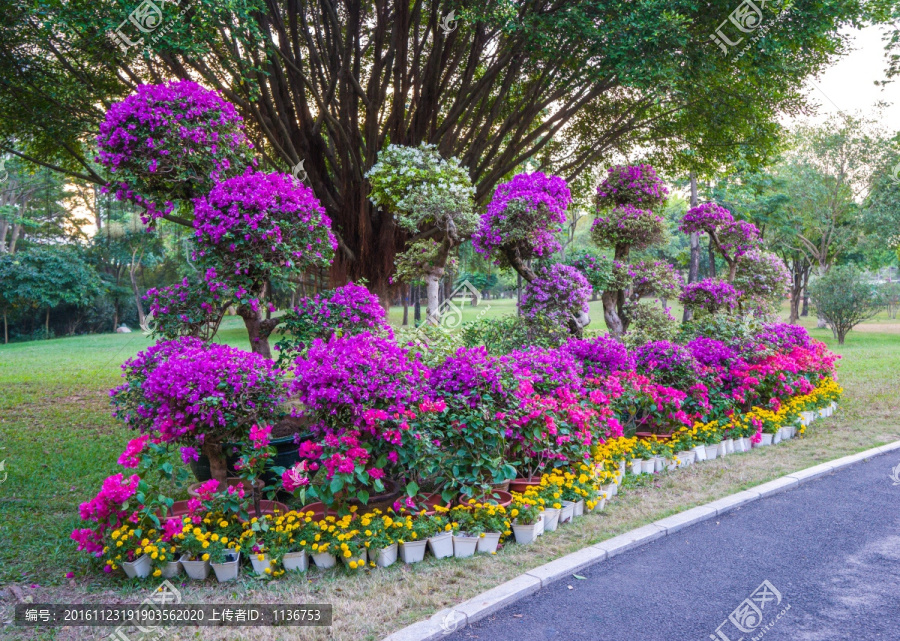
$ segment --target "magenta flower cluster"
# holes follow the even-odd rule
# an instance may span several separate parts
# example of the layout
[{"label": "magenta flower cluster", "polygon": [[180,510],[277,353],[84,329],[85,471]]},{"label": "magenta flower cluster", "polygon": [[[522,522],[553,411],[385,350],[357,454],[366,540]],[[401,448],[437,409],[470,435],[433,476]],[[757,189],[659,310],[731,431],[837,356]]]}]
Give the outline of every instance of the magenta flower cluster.
[{"label": "magenta flower cluster", "polygon": [[699,373],[697,363],[689,350],[682,346],[669,341],[655,341],[639,347],[634,351],[634,360],[637,371],[653,378],[660,383],[678,388],[695,381]]},{"label": "magenta flower cluster", "polygon": [[585,377],[592,378],[605,376],[617,371],[625,371],[633,369],[633,363],[623,343],[608,335],[603,335],[590,339],[571,339],[562,345],[560,349],[569,353],[577,360],[582,362]]},{"label": "magenta flower cluster", "polygon": [[665,228],[665,222],[662,216],[658,215],[647,209],[641,209],[631,204],[623,204],[605,212],[599,212],[593,221],[590,233],[592,238],[598,245],[615,247],[628,246],[637,249],[643,248],[658,242],[662,239]]},{"label": "magenta flower cluster", "polygon": [[207,193],[214,183],[228,175],[240,172],[254,163],[251,157],[252,145],[244,135],[242,120],[234,106],[214,92],[206,89],[191,81],[184,80],[160,85],[139,85],[135,94],[109,107],[97,138],[98,152],[97,161],[116,175],[117,198],[131,200],[148,208],[148,218],[155,218],[172,211],[174,199],[189,199]]},{"label": "magenta flower cluster", "polygon": [[461,348],[432,370],[429,377],[428,387],[438,394],[461,399],[465,405],[475,408],[489,398],[496,402],[504,402],[514,390],[514,385],[510,380],[511,371],[506,360],[498,357],[490,356],[484,346],[469,348]]},{"label": "magenta flower cluster", "polygon": [[473,235],[472,240],[475,250],[487,256],[499,250],[514,249],[525,259],[537,256],[547,256],[561,248],[555,236],[561,229],[566,220],[566,210],[571,201],[571,194],[565,181],[559,177],[536,172],[531,174],[518,174],[511,180],[498,186],[486,211],[481,217],[479,225]]},{"label": "magenta flower cluster", "polygon": [[252,425],[274,422],[278,414],[278,406],[284,400],[286,389],[279,372],[271,361],[259,355],[223,345],[213,344],[207,345],[194,338],[185,337],[161,342],[122,364],[126,382],[110,392],[116,415],[129,426],[164,442],[201,443],[210,436],[218,441],[246,437]]},{"label": "magenta flower cluster", "polygon": [[282,326],[285,336],[276,346],[280,353],[279,362],[293,358],[316,339],[326,340],[336,333],[345,336],[366,332],[388,338],[393,338],[393,331],[387,320],[386,313],[377,296],[371,293],[366,287],[351,282],[332,291],[301,299],[296,307],[284,317]]},{"label": "magenta flower cluster", "polygon": [[657,175],[656,171],[650,164],[639,164],[635,165],[619,165],[609,168],[607,176],[597,189],[598,204],[607,207],[626,205],[639,205],[645,208],[651,208],[665,201],[668,196],[668,191],[663,182]]},{"label": "magenta flower cluster", "polygon": [[707,278],[700,281],[686,285],[678,298],[684,306],[697,310],[703,310],[711,314],[725,310],[731,310],[737,307],[740,294],[731,283],[714,278]]},{"label": "magenta flower cluster", "polygon": [[404,411],[422,397],[422,382],[427,378],[427,369],[393,341],[366,333],[341,337],[334,336],[326,341],[316,339],[305,355],[297,358],[294,368],[295,379],[292,390],[303,407],[302,413],[315,421],[318,425],[339,428],[365,425],[367,410],[381,410],[391,415]]},{"label": "magenta flower cluster", "polygon": [[273,275],[283,276],[301,273],[309,268],[329,266],[338,242],[331,230],[331,222],[312,190],[285,174],[248,172],[216,184],[207,197],[196,202],[194,224],[198,247],[196,255],[201,262],[217,268],[217,276],[229,283],[242,302],[247,302],[263,282]]},{"label": "magenta flower cluster", "polygon": [[538,272],[537,277],[524,288],[519,307],[526,319],[535,320],[541,318],[549,319],[556,324],[565,326],[569,318],[582,312],[586,314],[589,310],[588,304],[592,289],[586,278],[575,268],[557,263]]},{"label": "magenta flower cluster", "polygon": [[713,202],[707,202],[696,207],[689,209],[683,217],[679,228],[682,232],[687,234],[694,233],[707,233],[711,230],[716,231],[723,225],[733,222],[734,219],[730,211]]}]

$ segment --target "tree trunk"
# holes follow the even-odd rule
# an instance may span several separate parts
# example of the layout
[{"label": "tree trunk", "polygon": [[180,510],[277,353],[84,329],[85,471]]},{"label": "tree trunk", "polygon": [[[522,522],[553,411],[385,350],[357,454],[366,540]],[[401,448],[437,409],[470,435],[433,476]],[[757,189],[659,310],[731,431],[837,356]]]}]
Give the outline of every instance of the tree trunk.
[{"label": "tree trunk", "polygon": [[135,300],[138,316],[139,327],[145,327],[145,314],[144,312],[140,294],[140,290],[135,275],[137,267],[133,259],[129,269],[130,280]]},{"label": "tree trunk", "polygon": [[[828,327],[826,319],[819,313],[817,316],[817,328],[820,329]],[[827,273],[827,266],[822,264],[818,265],[819,276],[820,278],[825,276]],[[843,342],[835,331],[835,337],[839,339],[839,344],[843,344]]]},{"label": "tree trunk", "polygon": [[251,351],[269,359],[273,358],[269,341],[269,337],[274,329],[279,323],[279,319],[263,319],[261,309],[254,310],[248,305],[240,305],[237,310],[238,315],[240,315],[244,321],[251,347]]},{"label": "tree trunk", "polygon": [[6,253],[6,238],[8,227],[8,223],[6,220],[0,219],[0,253]]},{"label": "tree trunk", "polygon": [[216,439],[211,438],[207,433],[201,448],[202,453],[208,458],[210,466],[211,477],[220,483],[218,489],[220,491],[227,489],[227,480],[228,474],[226,457],[220,442]]},{"label": "tree trunk", "polygon": [[799,311],[801,295],[803,290],[803,277],[801,268],[802,263],[795,260],[793,264],[791,291],[789,322],[791,324],[796,324],[799,319]]},{"label": "tree trunk", "polygon": [[708,246],[709,266],[709,278],[716,278],[715,251],[713,244],[710,242]]},{"label": "tree trunk", "polygon": [[403,309],[402,326],[409,326],[409,303],[410,291],[411,287],[408,283],[403,290],[402,297],[403,295]]},{"label": "tree trunk", "polygon": [[441,278],[443,274],[443,268],[433,270],[424,276],[426,285],[427,307],[427,313],[426,317],[428,322],[434,325],[440,324],[440,292]]},{"label": "tree trunk", "polygon": [[[699,233],[694,232],[689,234],[690,250],[690,254],[688,276],[687,282],[689,284],[699,281],[700,248]],[[691,208],[698,206],[698,196],[696,176],[692,171],[690,177],[690,204]],[[685,306],[683,313],[683,322],[689,322],[693,316],[693,310]]]},{"label": "tree trunk", "polygon": [[801,317],[808,317],[809,313],[809,299],[808,286],[811,269],[808,267],[804,274],[803,285],[803,295],[802,293],[803,300],[801,313]]},{"label": "tree trunk", "polygon": [[14,254],[17,242],[19,238],[22,226],[21,224],[14,224],[12,234],[10,241],[8,252],[10,254]]},{"label": "tree trunk", "polygon": [[414,325],[417,326],[421,323],[421,312],[420,291],[420,287],[417,283],[413,288],[413,294],[414,320]]},{"label": "tree trunk", "polygon": [[[609,333],[618,339],[621,340],[627,328],[627,324],[622,317],[622,312],[625,301],[625,289],[605,290],[601,297],[604,310],[604,316]],[[629,247],[625,246],[616,246],[614,253],[614,261],[621,263],[626,263],[629,255]]]},{"label": "tree trunk", "polygon": [[46,311],[45,322],[45,339],[49,339],[49,324],[50,312],[50,308],[48,307]]},{"label": "tree trunk", "polygon": [[3,314],[4,332],[4,344],[8,344],[8,332],[7,317],[7,313],[5,309],[4,310]]}]

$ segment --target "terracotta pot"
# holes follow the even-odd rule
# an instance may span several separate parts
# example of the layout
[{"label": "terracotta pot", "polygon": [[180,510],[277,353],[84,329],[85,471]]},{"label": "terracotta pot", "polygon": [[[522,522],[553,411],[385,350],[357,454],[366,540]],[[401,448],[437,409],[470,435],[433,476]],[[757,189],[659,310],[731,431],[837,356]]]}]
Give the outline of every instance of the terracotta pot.
[{"label": "terracotta pot", "polygon": [[312,518],[316,521],[319,521],[324,519],[326,515],[337,517],[338,515],[337,511],[332,509],[327,510],[323,502],[316,502],[303,506],[297,511],[304,514],[310,511],[314,513]]},{"label": "terracotta pot", "polygon": [[512,492],[524,493],[529,487],[539,486],[542,476],[529,477],[517,478],[511,481],[509,485],[509,490]]},{"label": "terracotta pot", "polygon": [[[289,511],[288,507],[283,503],[275,501],[265,500],[260,500],[260,509],[261,515],[273,515],[277,512],[282,515]],[[254,507],[251,503],[248,507],[248,514],[251,519],[256,516]]]},{"label": "terracotta pot", "polygon": [[492,485],[492,489],[505,492],[509,492],[510,480],[507,480],[502,483],[496,483]]},{"label": "terracotta pot", "polygon": [[161,524],[173,519],[182,519],[189,514],[188,501],[175,501],[171,507],[167,512],[166,516],[162,515],[161,511],[157,511],[156,515],[160,520]]}]

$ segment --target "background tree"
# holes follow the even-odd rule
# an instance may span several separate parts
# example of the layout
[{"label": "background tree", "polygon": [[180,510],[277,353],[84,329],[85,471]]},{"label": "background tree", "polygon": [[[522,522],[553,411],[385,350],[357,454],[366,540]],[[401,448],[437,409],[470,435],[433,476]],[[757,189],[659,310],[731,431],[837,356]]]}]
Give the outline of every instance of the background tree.
[{"label": "background tree", "polygon": [[810,297],[818,315],[825,319],[839,344],[843,345],[847,333],[860,323],[874,316],[885,307],[879,291],[872,284],[865,282],[859,270],[853,265],[842,265],[836,267],[823,276],[814,280],[810,287]]},{"label": "background tree", "polygon": [[0,286],[3,292],[0,296],[11,307],[29,307],[45,311],[45,337],[50,338],[49,322],[51,309],[63,304],[86,307],[101,291],[101,281],[93,268],[69,248],[49,247],[33,247],[11,255],[4,256],[2,260],[7,261],[2,269],[4,278]]},{"label": "background tree", "polygon": [[[682,0],[661,9],[653,4],[583,0],[567,2],[453,4],[440,0],[406,3],[258,2],[242,0],[224,5],[212,0],[196,0],[188,10],[168,2],[160,5],[165,28],[144,36],[127,22],[116,44],[104,34],[117,31],[134,6],[123,0],[96,3],[10,0],[0,10],[0,140],[25,139],[23,155],[100,185],[107,180],[92,164],[91,137],[106,102],[123,98],[141,82],[158,83],[167,78],[197,78],[236,104],[265,163],[282,169],[303,161],[310,183],[334,221],[342,245],[331,276],[336,284],[365,277],[384,298],[396,251],[403,250],[404,234],[370,206],[364,176],[387,142],[405,145],[436,144],[443,157],[459,157],[476,184],[476,203],[485,204],[496,186],[526,160],[547,151],[546,170],[571,178],[614,154],[653,146],[662,158],[683,158],[690,148],[701,167],[714,167],[738,145],[751,147],[756,158],[765,156],[778,138],[778,115],[802,107],[804,78],[823,69],[843,47],[842,26],[857,21],[863,10],[856,0],[801,1],[792,4],[787,19],[777,20],[773,4],[764,8],[765,45],[722,51],[709,38],[735,8],[725,0],[701,6]],[[566,144],[555,144],[562,130],[573,132]],[[721,119],[721,113],[741,113],[741,118]],[[443,25],[453,9],[459,20]]]}]

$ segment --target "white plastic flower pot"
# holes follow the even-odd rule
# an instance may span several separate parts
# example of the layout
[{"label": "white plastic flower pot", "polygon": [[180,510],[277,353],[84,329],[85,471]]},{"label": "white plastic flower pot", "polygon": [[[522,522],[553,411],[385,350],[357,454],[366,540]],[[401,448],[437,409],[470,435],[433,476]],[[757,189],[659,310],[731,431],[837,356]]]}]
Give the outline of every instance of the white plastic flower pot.
[{"label": "white plastic flower pot", "polygon": [[449,532],[445,532],[429,538],[427,542],[430,549],[435,558],[439,559],[452,556],[453,554],[453,547],[452,534]]},{"label": "white plastic flower pot", "polygon": [[543,530],[547,532],[552,532],[557,529],[560,515],[560,509],[549,507],[545,507],[543,514]]},{"label": "white plastic flower pot", "polygon": [[365,567],[367,560],[367,550],[363,549],[358,555],[352,555],[348,557],[342,555],[341,558],[342,561],[347,568],[351,568],[350,567],[351,562],[355,562],[356,568]]},{"label": "white plastic flower pot", "polygon": [[705,460],[712,460],[716,459],[718,454],[719,448],[719,444],[714,444],[710,445],[705,445]]},{"label": "white plastic flower pot", "polygon": [[624,459],[619,461],[619,470],[618,474],[621,482],[621,476],[622,478],[625,474],[626,470],[626,463]]},{"label": "white plastic flower pot", "polygon": [[426,539],[421,541],[407,541],[399,544],[399,555],[402,561],[407,564],[417,563],[423,560],[425,555],[426,549],[428,542]]},{"label": "white plastic flower pot", "polygon": [[313,561],[317,567],[324,569],[333,568],[336,564],[336,557],[332,554],[328,552],[316,553],[311,554]]},{"label": "white plastic flower pot", "polygon": [[536,531],[537,524],[523,525],[513,524],[512,527],[515,538],[517,544],[528,544],[533,543],[536,538],[535,529]]},{"label": "white plastic flower pot", "polygon": [[607,492],[608,498],[618,495],[618,488],[621,484],[624,477],[620,476],[617,481],[607,486],[608,490]]},{"label": "white plastic flower pot", "polygon": [[563,500],[562,503],[562,507],[560,511],[559,522],[560,524],[569,523],[573,522],[575,505],[573,501],[567,501]]},{"label": "white plastic flower pot", "polygon": [[734,438],[729,438],[724,441],[725,447],[725,451],[726,455],[735,453]]},{"label": "white plastic flower pot", "polygon": [[396,561],[398,557],[398,544],[395,542],[389,546],[378,550],[375,559],[376,566],[384,568],[393,565]]},{"label": "white plastic flower pot", "polygon": [[593,508],[589,508],[588,511],[592,513],[597,512],[603,511],[605,508],[607,503],[607,499],[601,496],[596,499]]},{"label": "white plastic flower pot", "polygon": [[180,561],[168,561],[163,567],[161,576],[165,579],[170,579],[175,577],[179,575],[183,569]]},{"label": "white plastic flower pot", "polygon": [[538,518],[536,532],[536,536],[540,536],[544,534],[545,530],[546,520],[545,514],[542,512]]},{"label": "white plastic flower pot", "polygon": [[742,453],[746,452],[748,448],[747,445],[747,439],[744,437],[741,437],[734,439],[734,453]]},{"label": "white plastic flower pot", "polygon": [[631,463],[631,470],[633,474],[638,475],[643,472],[643,461],[640,459],[633,459]]},{"label": "white plastic flower pot", "polygon": [[214,571],[218,582],[225,582],[237,579],[239,573],[240,553],[238,552],[227,555],[228,560],[223,563],[212,563],[210,564]]},{"label": "white plastic flower pot", "polygon": [[[250,553],[250,560],[255,574],[260,575],[264,575],[266,569],[272,567],[271,559],[268,554],[262,554]],[[260,556],[264,557],[261,559],[258,557]]]},{"label": "white plastic flower pot", "polygon": [[145,554],[132,562],[123,562],[122,566],[128,578],[145,578],[150,575],[152,568],[151,560],[149,555]]},{"label": "white plastic flower pot", "polygon": [[642,473],[647,474],[651,474],[655,471],[656,467],[656,463],[654,459],[646,459],[641,461]]},{"label": "white plastic flower pot", "polygon": [[654,473],[662,472],[666,467],[666,459],[662,457],[654,457]]},{"label": "white plastic flower pot", "polygon": [[673,471],[679,467],[679,466],[675,459],[670,459],[666,458],[665,461],[665,469],[669,471]]},{"label": "white plastic flower pot", "polygon": [[696,454],[695,450],[687,450],[675,454],[679,461],[679,467],[686,467],[692,465],[694,461]]},{"label": "white plastic flower pot", "polygon": [[461,535],[452,537],[454,554],[455,558],[465,558],[474,556],[480,536],[473,536]]},{"label": "white plastic flower pot", "polygon": [[282,562],[285,570],[290,571],[298,571],[302,572],[307,570],[309,565],[309,556],[305,550],[300,550],[302,551],[285,553],[282,559]]},{"label": "white plastic flower pot", "polygon": [[727,449],[726,442],[723,440],[718,444],[717,449],[717,454],[719,458],[724,457],[728,454]]},{"label": "white plastic flower pot", "polygon": [[695,461],[697,462],[706,461],[706,447],[703,445],[698,445],[693,448],[695,455]]},{"label": "white plastic flower pot", "polygon": [[208,577],[210,570],[210,565],[209,561],[198,560],[192,560],[189,556],[185,554],[179,560],[188,577],[194,580],[204,580]]},{"label": "white plastic flower pot", "polygon": [[575,502],[574,507],[574,517],[578,517],[583,516],[584,512],[585,503],[584,498],[580,500]]},{"label": "white plastic flower pot", "polygon": [[768,433],[762,433],[760,442],[758,446],[767,446],[773,444],[773,435]]},{"label": "white plastic flower pot", "polygon": [[479,553],[492,554],[496,552],[501,535],[498,531],[493,533],[485,533],[479,538],[477,546],[477,552]]},{"label": "white plastic flower pot", "polygon": [[772,437],[772,444],[777,444],[781,442],[782,438],[782,432],[780,427],[775,433],[771,435]]}]

